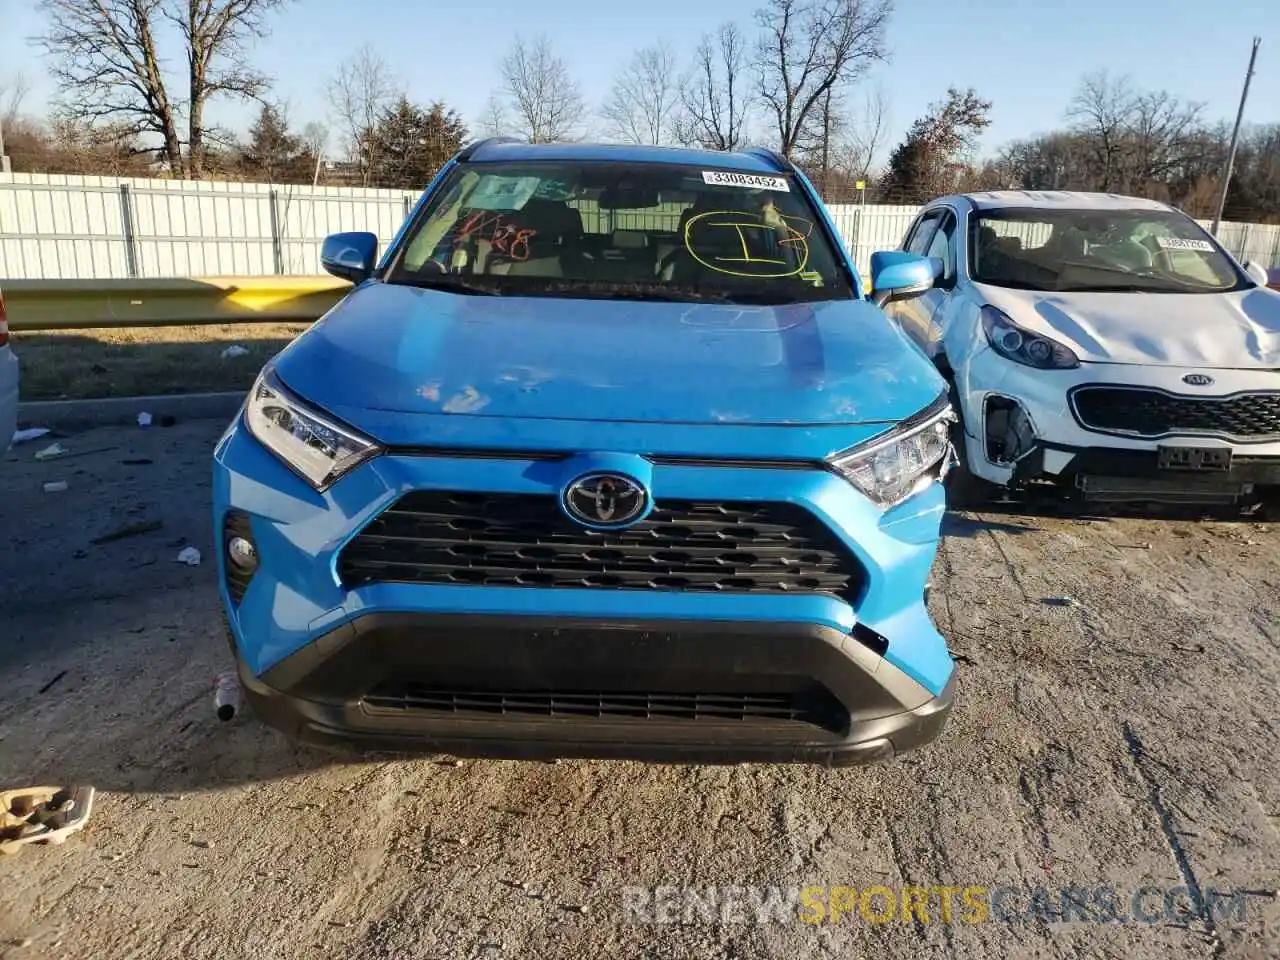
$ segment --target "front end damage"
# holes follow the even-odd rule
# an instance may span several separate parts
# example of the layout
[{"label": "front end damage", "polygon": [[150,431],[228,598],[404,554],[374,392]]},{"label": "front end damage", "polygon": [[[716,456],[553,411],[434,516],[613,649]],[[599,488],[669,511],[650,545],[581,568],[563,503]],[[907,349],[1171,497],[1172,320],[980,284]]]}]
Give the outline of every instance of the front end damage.
[{"label": "front end damage", "polygon": [[[1252,437],[1229,436],[1210,430],[1161,431],[1161,436],[1140,436],[1132,432],[1088,429],[1071,399],[1074,389],[1088,384],[1053,383],[1068,377],[1039,371],[1038,382],[1024,391],[1007,390],[971,391],[961,400],[965,415],[969,472],[1005,490],[1011,496],[1054,491],[1090,503],[1186,505],[1239,508],[1251,513],[1262,507],[1273,509],[1280,503],[1280,423],[1273,438],[1270,420],[1251,414]],[[1053,404],[1045,394],[1057,395]]]}]

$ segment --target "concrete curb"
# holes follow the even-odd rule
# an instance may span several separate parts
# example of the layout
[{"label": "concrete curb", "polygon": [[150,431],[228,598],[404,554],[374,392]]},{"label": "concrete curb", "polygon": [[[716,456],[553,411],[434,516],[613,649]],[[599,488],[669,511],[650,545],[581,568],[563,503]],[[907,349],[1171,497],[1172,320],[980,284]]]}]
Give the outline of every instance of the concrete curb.
[{"label": "concrete curb", "polygon": [[232,419],[245,398],[247,391],[165,395],[79,400],[20,402],[18,409],[19,426],[59,429],[136,423],[138,412],[149,412],[155,421],[164,416],[172,416],[178,421],[196,419]]}]

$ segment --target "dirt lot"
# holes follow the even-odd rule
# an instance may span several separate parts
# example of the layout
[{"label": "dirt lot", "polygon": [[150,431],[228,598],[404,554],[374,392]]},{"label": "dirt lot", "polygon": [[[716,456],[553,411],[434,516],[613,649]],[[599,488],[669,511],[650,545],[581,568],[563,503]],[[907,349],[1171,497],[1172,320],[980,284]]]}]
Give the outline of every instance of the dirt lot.
[{"label": "dirt lot", "polygon": [[[164,430],[102,429],[63,440],[81,457],[37,464],[28,444],[0,465],[0,772],[0,784],[87,781],[102,791],[91,828],[62,847],[33,848],[0,862],[0,955],[16,958],[524,958],[983,957],[1258,958],[1280,956],[1280,707],[1280,527],[1235,523],[982,514],[951,519],[931,602],[959,662],[959,703],[942,741],[885,766],[839,771],[805,767],[657,767],[620,763],[532,763],[428,760],[342,764],[291,746],[246,717],[223,727],[212,717],[211,679],[225,664],[211,564],[190,568],[173,562],[184,543],[209,550],[207,459],[220,425],[199,421]],[[1004,886],[1019,891],[1112,887],[1126,914],[1131,894],[1145,886],[1239,893],[1237,913],[1163,917],[1159,891],[1149,899],[1155,923],[1056,922],[1044,916],[985,922],[870,922],[855,913],[834,924],[741,922],[751,913],[651,924],[623,914],[624,897],[632,886]],[[159,531],[103,545],[88,542],[121,524],[156,519]],[[67,479],[66,493],[43,493],[45,479]],[[1043,600],[1065,594],[1078,603],[1058,607]]]}]

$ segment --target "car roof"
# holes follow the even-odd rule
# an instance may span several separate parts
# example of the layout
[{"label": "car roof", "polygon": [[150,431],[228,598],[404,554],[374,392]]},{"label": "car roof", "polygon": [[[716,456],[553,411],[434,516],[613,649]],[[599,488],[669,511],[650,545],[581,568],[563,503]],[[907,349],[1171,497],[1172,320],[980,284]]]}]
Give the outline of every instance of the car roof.
[{"label": "car roof", "polygon": [[560,143],[538,144],[502,139],[493,139],[480,142],[469,151],[463,150],[463,157],[471,162],[579,161],[649,163],[696,166],[745,172],[775,175],[789,171],[783,160],[771,151],[761,149],[744,152],[726,152],[696,149],[620,144],[588,143]]},{"label": "car roof", "polygon": [[957,196],[970,202],[973,208],[980,210],[1016,208],[1034,208],[1068,210],[1147,210],[1168,211],[1172,209],[1168,205],[1147,199],[1110,193],[1067,191],[1031,191],[1006,190],[969,193]]}]

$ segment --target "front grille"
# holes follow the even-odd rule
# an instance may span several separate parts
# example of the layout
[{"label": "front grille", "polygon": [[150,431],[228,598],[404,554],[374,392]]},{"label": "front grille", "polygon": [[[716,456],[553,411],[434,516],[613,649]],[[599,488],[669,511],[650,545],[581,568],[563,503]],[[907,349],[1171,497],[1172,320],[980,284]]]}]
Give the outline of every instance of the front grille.
[{"label": "front grille", "polygon": [[1246,441],[1262,441],[1280,438],[1280,392],[1239,394],[1224,398],[1212,398],[1181,396],[1144,388],[1099,386],[1079,388],[1072,397],[1076,417],[1086,429],[1155,438],[1178,434],[1208,434]]},{"label": "front grille", "polygon": [[762,723],[803,723],[839,733],[848,727],[848,712],[830,692],[819,685],[791,692],[659,692],[639,691],[452,689],[412,683],[379,686],[362,697],[366,707],[383,710],[422,711],[454,715],[461,718],[491,716],[538,717],[557,719],[598,719]]},{"label": "front grille", "polygon": [[752,593],[824,593],[851,600],[862,582],[862,570],[833,532],[802,507],[783,503],[661,500],[647,519],[627,529],[605,532],[588,530],[567,519],[553,496],[433,491],[414,491],[378,517],[341,552],[339,572],[346,586],[381,581],[502,586],[561,587]]}]

